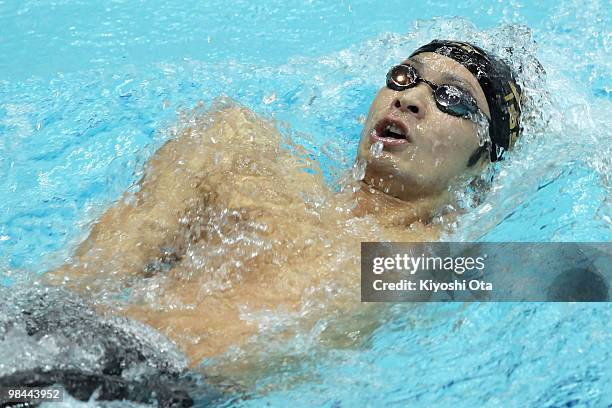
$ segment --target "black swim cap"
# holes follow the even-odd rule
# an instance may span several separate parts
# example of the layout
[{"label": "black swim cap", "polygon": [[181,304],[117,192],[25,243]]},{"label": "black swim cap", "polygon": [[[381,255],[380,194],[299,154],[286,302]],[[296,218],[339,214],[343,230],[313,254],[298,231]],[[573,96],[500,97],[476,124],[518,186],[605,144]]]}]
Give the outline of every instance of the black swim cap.
[{"label": "black swim cap", "polygon": [[464,42],[444,40],[435,40],[419,48],[410,55],[410,57],[426,52],[433,52],[453,59],[468,69],[477,79],[485,95],[491,115],[489,134],[492,142],[491,155],[491,161],[500,160],[504,151],[511,148],[520,134],[521,90],[516,82],[514,74],[507,64],[484,50],[474,45]]}]

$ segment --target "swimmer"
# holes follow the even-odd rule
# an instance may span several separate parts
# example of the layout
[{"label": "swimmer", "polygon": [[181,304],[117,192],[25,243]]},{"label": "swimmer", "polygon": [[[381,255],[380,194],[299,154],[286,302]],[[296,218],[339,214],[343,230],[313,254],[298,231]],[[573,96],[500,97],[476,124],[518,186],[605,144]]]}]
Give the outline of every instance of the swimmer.
[{"label": "swimmer", "polygon": [[93,299],[101,299],[116,311],[149,324],[168,336],[185,352],[194,365],[206,357],[218,356],[234,345],[244,345],[254,334],[276,330],[274,322],[283,321],[280,337],[293,335],[291,323],[358,309],[360,241],[429,241],[438,239],[440,230],[429,221],[451,202],[453,190],[480,173],[512,147],[520,132],[521,92],[508,65],[487,52],[466,42],[434,41],[416,50],[408,59],[389,69],[385,84],[373,101],[359,142],[353,187],[336,193],[326,185],[316,163],[300,148],[281,136],[272,124],[242,106],[215,106],[207,113],[194,113],[177,136],[163,145],[147,163],[136,193],[127,194],[101,216],[70,262],[46,276],[51,282],[64,284]]}]

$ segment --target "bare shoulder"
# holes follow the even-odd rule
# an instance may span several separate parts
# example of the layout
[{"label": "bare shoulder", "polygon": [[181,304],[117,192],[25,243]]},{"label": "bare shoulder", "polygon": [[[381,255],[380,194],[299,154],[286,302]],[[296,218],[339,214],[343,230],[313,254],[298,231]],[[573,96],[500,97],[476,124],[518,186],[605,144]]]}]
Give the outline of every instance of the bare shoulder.
[{"label": "bare shoulder", "polygon": [[178,124],[180,130],[176,136],[165,143],[148,162],[145,171],[144,183],[156,180],[155,174],[162,171],[192,174],[205,172],[211,170],[211,163],[219,162],[221,155],[225,158],[236,155],[236,153],[258,149],[265,145],[272,146],[280,142],[280,135],[272,122],[258,115],[251,109],[233,104],[221,107],[214,105],[207,112],[201,113],[195,111],[192,115],[182,119],[183,123]]},{"label": "bare shoulder", "polygon": [[211,126],[204,126],[203,129],[217,134],[222,139],[235,139],[238,141],[252,143],[278,133],[271,121],[260,116],[250,109],[246,107],[233,105],[220,110],[212,111],[208,120]]}]

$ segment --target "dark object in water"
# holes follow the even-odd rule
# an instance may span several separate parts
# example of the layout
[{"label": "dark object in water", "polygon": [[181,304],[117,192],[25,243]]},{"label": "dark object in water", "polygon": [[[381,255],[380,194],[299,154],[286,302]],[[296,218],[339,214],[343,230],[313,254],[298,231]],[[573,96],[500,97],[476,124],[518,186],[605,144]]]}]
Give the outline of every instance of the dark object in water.
[{"label": "dark object in water", "polygon": [[602,302],[609,301],[609,287],[604,277],[600,274],[590,268],[575,268],[564,271],[555,277],[548,290],[547,301],[577,302],[583,302],[587,301],[594,302]]},{"label": "dark object in water", "polygon": [[[98,389],[97,400],[128,400],[143,403],[155,402],[158,407],[189,407],[193,405],[193,401],[187,390],[177,387],[172,380],[161,376],[152,376],[136,381],[127,380],[115,375],[107,375],[100,373],[90,373],[74,369],[54,369],[47,371],[40,369],[22,371],[0,378],[0,387],[48,387],[59,383],[72,397],[84,401],[89,400],[93,393]],[[7,403],[0,399],[2,406],[18,405],[21,403]],[[27,405],[32,406],[32,402]]]},{"label": "dark object in water", "polygon": [[[3,301],[0,305],[0,349],[0,358],[7,360],[12,356],[30,356],[29,360],[14,360],[15,367],[8,366],[0,367],[0,387],[42,387],[59,384],[74,398],[84,401],[89,400],[96,391],[96,400],[128,400],[140,403],[151,403],[163,407],[183,407],[192,406],[195,400],[199,406],[211,405],[223,395],[209,385],[197,374],[187,372],[187,360],[168,339],[147,326],[126,318],[100,316],[82,299],[67,291],[55,288],[24,289],[14,288],[2,288],[0,292]],[[0,407],[8,402],[0,400]]]}]

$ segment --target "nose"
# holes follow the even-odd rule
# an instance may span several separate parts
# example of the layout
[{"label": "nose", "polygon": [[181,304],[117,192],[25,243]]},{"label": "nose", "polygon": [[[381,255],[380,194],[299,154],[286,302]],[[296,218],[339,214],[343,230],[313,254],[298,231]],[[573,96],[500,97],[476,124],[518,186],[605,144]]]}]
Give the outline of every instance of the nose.
[{"label": "nose", "polygon": [[407,113],[419,119],[424,118],[426,111],[426,100],[427,96],[425,87],[421,86],[417,86],[403,91],[397,91],[392,102],[393,107],[405,113]]}]

